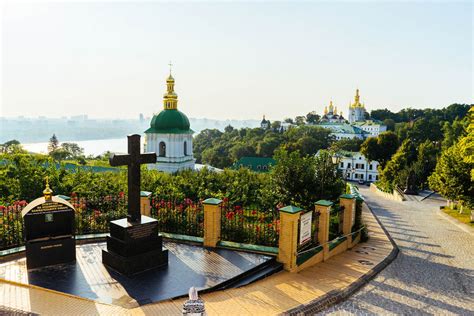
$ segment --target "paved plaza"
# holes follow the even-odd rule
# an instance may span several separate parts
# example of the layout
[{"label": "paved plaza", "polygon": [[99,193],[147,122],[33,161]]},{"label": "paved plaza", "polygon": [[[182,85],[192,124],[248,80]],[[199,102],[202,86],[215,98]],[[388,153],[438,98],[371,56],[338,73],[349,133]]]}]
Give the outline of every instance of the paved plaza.
[{"label": "paved plaza", "polygon": [[366,286],[349,299],[323,312],[324,315],[381,315],[394,314],[417,315],[425,314],[444,315],[454,314],[459,315],[474,315],[474,234],[470,230],[454,224],[438,214],[439,206],[442,202],[428,199],[422,202],[414,201],[399,202],[382,199],[367,188],[361,187],[361,193],[395,241],[400,250],[398,257],[383,271]]}]

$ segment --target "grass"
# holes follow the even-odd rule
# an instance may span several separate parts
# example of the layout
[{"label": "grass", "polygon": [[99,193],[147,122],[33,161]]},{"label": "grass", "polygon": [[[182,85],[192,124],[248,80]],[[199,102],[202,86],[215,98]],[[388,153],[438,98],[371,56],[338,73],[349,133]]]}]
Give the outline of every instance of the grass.
[{"label": "grass", "polygon": [[463,223],[469,225],[469,226],[474,228],[474,222],[470,222],[470,210],[463,210],[465,211],[461,214],[460,215],[459,210],[453,210],[448,208],[444,208],[443,211],[445,213]]}]

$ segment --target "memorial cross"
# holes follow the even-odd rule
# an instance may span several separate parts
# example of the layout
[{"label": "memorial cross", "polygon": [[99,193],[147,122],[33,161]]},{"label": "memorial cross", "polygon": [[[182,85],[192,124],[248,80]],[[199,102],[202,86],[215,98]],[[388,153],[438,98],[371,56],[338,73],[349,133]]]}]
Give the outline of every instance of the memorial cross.
[{"label": "memorial cross", "polygon": [[128,154],[112,154],[109,159],[110,166],[119,166],[128,165],[128,213],[127,217],[130,222],[140,222],[141,217],[140,212],[140,164],[155,163],[157,158],[156,153],[148,153],[140,154],[140,135],[135,134],[133,135],[128,135]]}]

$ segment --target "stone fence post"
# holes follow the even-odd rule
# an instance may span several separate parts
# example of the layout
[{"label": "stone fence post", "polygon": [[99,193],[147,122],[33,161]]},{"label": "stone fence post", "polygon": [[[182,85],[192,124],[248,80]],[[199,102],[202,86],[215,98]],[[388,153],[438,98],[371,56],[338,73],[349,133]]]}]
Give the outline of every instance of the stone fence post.
[{"label": "stone fence post", "polygon": [[298,207],[292,206],[291,205],[279,209],[280,213],[280,222],[279,245],[279,249],[278,254],[277,261],[283,263],[285,270],[292,272],[296,271],[297,267],[296,262],[296,256],[298,241],[298,224],[300,217],[302,209]]},{"label": "stone fence post", "polygon": [[[340,196],[340,205],[344,207],[343,226],[343,234],[346,235],[350,234],[352,230],[352,228],[355,222],[355,199],[353,195],[349,194],[344,194]],[[351,245],[352,241],[352,236],[347,236],[348,243],[346,244]]]},{"label": "stone fence post", "polygon": [[325,261],[329,256],[329,247],[328,243],[329,239],[329,229],[330,209],[333,204],[332,202],[325,200],[320,200],[315,203],[315,211],[320,213],[319,214],[318,240],[318,242],[323,248],[323,257]]},{"label": "stone fence post", "polygon": [[220,239],[221,233],[221,209],[220,205],[222,202],[222,200],[213,198],[209,198],[203,201],[204,213],[204,246],[207,247],[216,247],[216,246]]},{"label": "stone fence post", "polygon": [[151,216],[151,200],[150,200],[152,192],[146,191],[141,191],[140,194],[140,211],[141,215],[150,216]]}]

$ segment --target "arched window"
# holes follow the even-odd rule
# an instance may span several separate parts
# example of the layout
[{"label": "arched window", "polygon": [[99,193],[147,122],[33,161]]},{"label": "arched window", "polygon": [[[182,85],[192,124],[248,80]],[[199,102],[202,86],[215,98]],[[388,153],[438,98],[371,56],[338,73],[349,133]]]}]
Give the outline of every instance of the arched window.
[{"label": "arched window", "polygon": [[184,146],[184,150],[183,153],[184,151],[184,156],[187,156],[187,143],[185,140],[183,146]]},{"label": "arched window", "polygon": [[163,141],[159,143],[159,156],[162,157],[166,157],[166,146],[165,141],[164,143]]}]

